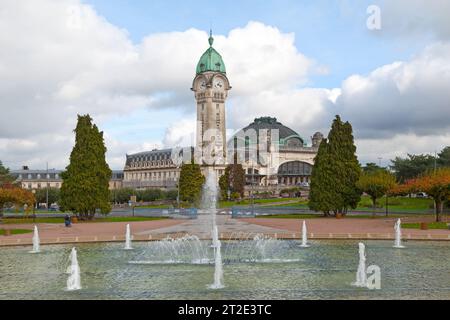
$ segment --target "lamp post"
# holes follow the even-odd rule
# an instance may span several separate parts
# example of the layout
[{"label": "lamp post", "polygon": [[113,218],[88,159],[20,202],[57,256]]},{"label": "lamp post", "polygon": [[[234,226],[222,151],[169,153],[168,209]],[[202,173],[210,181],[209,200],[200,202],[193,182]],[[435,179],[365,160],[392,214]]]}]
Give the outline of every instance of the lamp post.
[{"label": "lamp post", "polygon": [[386,209],[386,217],[388,217],[388,198],[389,194],[390,193],[386,192],[386,201],[385,205]]},{"label": "lamp post", "polygon": [[251,202],[252,212],[252,216],[254,213],[254,164],[252,159],[251,166],[252,173],[251,184]]},{"label": "lamp post", "polygon": [[46,164],[46,181],[47,179],[46,184],[46,208],[48,212],[49,210],[49,195],[48,191],[49,187],[49,176],[48,165],[48,161]]},{"label": "lamp post", "polygon": [[[36,203],[36,199],[34,199],[33,208],[33,223],[35,223],[35,217],[36,219],[35,211]],[[33,189],[32,192],[35,197],[36,192],[37,191]]]}]

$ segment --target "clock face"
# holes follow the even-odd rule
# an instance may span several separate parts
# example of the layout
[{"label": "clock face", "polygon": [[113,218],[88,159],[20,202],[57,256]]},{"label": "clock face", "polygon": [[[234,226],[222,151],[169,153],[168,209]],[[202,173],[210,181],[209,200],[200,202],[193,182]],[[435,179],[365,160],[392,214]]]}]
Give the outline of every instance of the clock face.
[{"label": "clock face", "polygon": [[224,84],[223,80],[219,79],[218,79],[214,81],[214,88],[218,89],[222,89],[224,88]]},{"label": "clock face", "polygon": [[201,80],[199,84],[199,89],[202,91],[206,90],[206,80]]}]

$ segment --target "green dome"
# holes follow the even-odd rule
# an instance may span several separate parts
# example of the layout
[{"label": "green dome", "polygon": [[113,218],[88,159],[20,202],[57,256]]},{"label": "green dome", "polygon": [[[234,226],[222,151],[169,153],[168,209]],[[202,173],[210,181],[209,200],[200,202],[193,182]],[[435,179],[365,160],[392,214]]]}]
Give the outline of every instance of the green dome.
[{"label": "green dome", "polygon": [[209,71],[217,72],[226,73],[225,65],[220,54],[212,47],[214,40],[211,34],[209,41],[210,46],[202,56],[199,61],[197,66],[196,73],[198,74]]}]

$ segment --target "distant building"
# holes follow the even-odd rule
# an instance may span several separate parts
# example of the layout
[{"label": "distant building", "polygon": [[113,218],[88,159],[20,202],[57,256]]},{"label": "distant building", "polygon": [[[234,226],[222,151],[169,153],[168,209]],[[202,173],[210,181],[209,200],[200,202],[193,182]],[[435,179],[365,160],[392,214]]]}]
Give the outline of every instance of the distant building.
[{"label": "distant building", "polygon": [[[124,170],[124,175],[123,186],[126,187],[138,189],[156,188],[165,189],[172,189],[177,187],[177,182],[179,178],[181,169],[172,161],[172,149],[167,149],[165,150],[156,150],[129,155],[126,155],[126,162]],[[191,150],[193,153],[193,148]]]},{"label": "distant building", "polygon": [[[63,182],[61,176],[62,170],[53,169],[45,170],[31,170],[25,166],[20,170],[13,170],[9,173],[16,179],[16,183],[20,183],[23,189],[33,190],[49,188],[61,188]],[[109,187],[112,191],[112,189],[118,189],[122,187],[123,175],[123,171],[119,171],[115,170],[112,174],[112,177],[109,183]]]},{"label": "distant building", "polygon": [[[320,132],[315,133],[311,139],[313,144],[308,145],[304,139],[298,133],[278,122],[276,118],[266,117],[262,117],[254,120],[255,121],[241,130],[232,137],[228,143],[228,149],[233,150],[233,144],[242,146],[236,148],[244,157],[241,162],[246,173],[247,180],[247,184],[259,186],[292,186],[309,183],[314,163],[314,159],[323,136]],[[270,145],[264,148],[264,152],[267,151],[267,155],[263,158],[261,154],[261,141],[266,141]],[[248,156],[249,150],[257,150],[258,159],[252,159]],[[272,131],[276,131],[276,140],[272,140]],[[246,139],[239,144],[237,144],[237,139]],[[265,137],[261,137],[264,132]]]}]

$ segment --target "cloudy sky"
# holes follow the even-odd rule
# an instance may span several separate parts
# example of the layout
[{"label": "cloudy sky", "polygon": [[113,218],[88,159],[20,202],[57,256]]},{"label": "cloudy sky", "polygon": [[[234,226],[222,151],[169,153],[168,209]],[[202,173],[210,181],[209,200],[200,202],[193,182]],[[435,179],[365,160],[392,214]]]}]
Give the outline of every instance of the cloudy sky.
[{"label": "cloudy sky", "polygon": [[[30,168],[44,168],[47,161],[51,168],[65,168],[74,140],[73,132],[77,114],[89,113],[105,134],[110,166],[116,170],[123,167],[126,154],[155,148],[191,145],[195,123],[195,101],[190,89],[199,57],[207,48],[208,29],[213,28],[216,48],[223,56],[233,89],[227,104],[227,123],[230,133],[246,125],[258,116],[273,116],[308,139],[316,131],[327,133],[331,121],[336,113],[353,124],[360,161],[389,163],[390,158],[408,153],[434,153],[450,143],[450,0],[333,0],[305,1],[291,0],[273,1],[243,0],[239,1],[49,0],[0,0],[0,159],[13,170],[27,164]],[[367,7],[373,3],[381,8],[381,30],[369,30]]]}]

